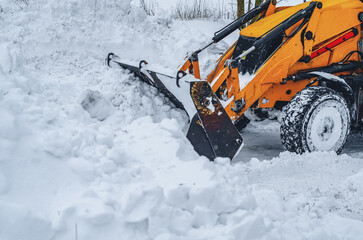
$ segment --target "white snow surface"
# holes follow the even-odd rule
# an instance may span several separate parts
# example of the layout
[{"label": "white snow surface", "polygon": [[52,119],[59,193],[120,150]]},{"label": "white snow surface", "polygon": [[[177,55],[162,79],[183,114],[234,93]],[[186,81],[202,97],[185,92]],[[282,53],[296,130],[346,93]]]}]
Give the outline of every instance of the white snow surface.
[{"label": "white snow surface", "polygon": [[[159,15],[163,15],[166,13],[174,11],[178,6],[180,4],[189,4],[191,7],[197,0],[142,0],[145,2],[146,6],[152,9]],[[228,11],[231,13],[237,9],[237,0],[201,0],[200,2],[203,4],[208,4],[207,7],[209,10],[222,11],[226,12]],[[290,6],[303,3],[305,0],[278,0],[278,4],[281,6]],[[140,0],[131,0],[131,4],[135,6],[141,6]],[[246,11],[248,8],[248,1],[244,1]],[[251,1],[251,8],[255,7],[254,6],[255,1]]]},{"label": "white snow surface", "polygon": [[[191,51],[208,42],[212,33],[223,26],[224,22],[200,21],[160,23],[126,1],[107,0],[45,0],[31,1],[28,7],[20,1],[0,0],[0,124],[0,240],[38,240],[155,239],[160,240],[193,239],[360,239],[363,235],[363,165],[362,138],[359,134],[352,142],[356,151],[338,156],[333,153],[313,153],[300,155],[284,152],[276,139],[278,124],[274,122],[253,123],[244,131],[247,138],[244,160],[233,164],[227,159],[218,159],[213,163],[196,153],[186,138],[187,116],[180,110],[176,109],[152,87],[140,82],[126,71],[106,67],[102,63],[108,52],[112,51],[136,62],[143,58],[174,70],[181,63],[186,51]],[[204,56],[204,73],[234,37],[211,48]]]}]

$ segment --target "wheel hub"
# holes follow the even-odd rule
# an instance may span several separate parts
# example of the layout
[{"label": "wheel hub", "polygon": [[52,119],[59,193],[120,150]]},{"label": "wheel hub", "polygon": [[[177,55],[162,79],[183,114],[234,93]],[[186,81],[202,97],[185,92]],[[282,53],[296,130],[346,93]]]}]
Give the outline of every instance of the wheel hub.
[{"label": "wheel hub", "polygon": [[334,126],[334,120],[330,117],[326,117],[319,123],[318,130],[318,136],[320,136],[321,140],[325,142],[329,140],[333,132]]},{"label": "wheel hub", "polygon": [[335,100],[327,100],[316,107],[312,114],[308,123],[307,143],[310,151],[335,151],[339,149],[341,145],[345,138],[348,126],[347,125],[348,119],[349,117],[344,109],[343,105],[339,102]]}]

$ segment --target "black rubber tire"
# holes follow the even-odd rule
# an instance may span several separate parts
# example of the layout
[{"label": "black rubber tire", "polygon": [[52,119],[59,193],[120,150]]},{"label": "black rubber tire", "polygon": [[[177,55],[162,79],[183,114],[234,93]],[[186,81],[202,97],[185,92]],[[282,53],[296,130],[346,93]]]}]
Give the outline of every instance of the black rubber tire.
[{"label": "black rubber tire", "polygon": [[234,123],[239,132],[242,132],[243,129],[247,127],[247,126],[250,122],[250,121],[246,116],[242,115],[240,119],[239,119]]},{"label": "black rubber tire", "polygon": [[343,96],[330,88],[318,86],[313,86],[303,90],[294,96],[284,109],[282,119],[280,132],[282,143],[286,149],[286,150],[300,154],[307,152],[315,151],[310,149],[307,141],[308,127],[308,123],[315,109],[321,104],[326,101],[331,100],[337,101],[344,106],[344,111],[346,111],[347,123],[347,130],[342,130],[342,134],[340,136],[339,145],[338,143],[334,146],[337,153],[341,152],[343,148],[350,130],[351,117],[348,106]]}]

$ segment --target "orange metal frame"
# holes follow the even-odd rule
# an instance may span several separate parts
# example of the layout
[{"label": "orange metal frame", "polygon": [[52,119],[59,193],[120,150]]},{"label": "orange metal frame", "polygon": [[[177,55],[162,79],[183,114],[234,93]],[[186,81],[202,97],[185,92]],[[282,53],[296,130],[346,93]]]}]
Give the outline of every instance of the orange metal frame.
[{"label": "orange metal frame", "polygon": [[[291,81],[284,84],[281,80],[302,70],[326,66],[330,64],[338,62],[342,59],[350,52],[358,49],[358,41],[362,39],[361,23],[357,16],[363,9],[363,5],[361,1],[357,0],[322,0],[323,7],[315,9],[308,23],[296,33],[293,37],[284,39],[283,43],[275,53],[258,69],[253,78],[243,89],[240,89],[240,80],[237,66],[236,68],[226,64],[226,60],[231,59],[236,43],[232,45],[218,61],[217,67],[208,75],[206,80],[210,83],[214,92],[217,92],[223,83],[227,82],[228,96],[229,99],[234,99],[224,108],[232,121],[239,119],[247,109],[256,103],[258,108],[270,108],[274,107],[277,101],[290,101],[292,97],[307,86],[313,79],[308,79],[296,82]],[[187,71],[197,79],[201,79],[198,57],[194,61],[189,58],[179,70],[186,72]],[[257,21],[268,21],[269,19],[273,22],[275,13],[282,13],[285,11],[296,11],[296,7],[286,8],[276,8],[276,5],[271,4],[265,13],[265,19]],[[348,34],[354,27],[358,32],[358,34],[347,39],[327,51],[323,51],[318,56],[316,52],[323,47],[335,42]],[[235,106],[235,101],[244,99],[245,105],[241,111],[237,113],[232,110]],[[302,31],[308,32],[312,32],[312,38],[308,38],[301,39]],[[312,57],[312,53],[314,57],[309,63],[298,61],[304,56]],[[301,21],[286,31],[286,35],[297,29],[301,23]],[[308,3],[299,5],[301,10],[306,7]],[[252,28],[251,33],[255,23],[245,28]],[[351,60],[359,60],[354,55]],[[266,32],[273,28],[274,25],[264,31]],[[244,30],[242,30],[240,35],[244,35]]]}]

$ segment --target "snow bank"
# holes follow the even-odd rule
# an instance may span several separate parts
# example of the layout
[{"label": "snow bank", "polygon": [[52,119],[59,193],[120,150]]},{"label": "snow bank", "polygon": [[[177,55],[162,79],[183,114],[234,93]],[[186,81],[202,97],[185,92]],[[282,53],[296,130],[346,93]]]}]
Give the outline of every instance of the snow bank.
[{"label": "snow bank", "polygon": [[20,205],[6,203],[0,202],[0,223],[2,227],[2,231],[0,233],[0,239],[35,239],[44,240],[51,239],[54,235],[54,230],[53,230],[50,222],[39,217],[35,215],[30,210],[25,208]]},{"label": "snow bank", "polygon": [[[252,160],[248,163],[230,164],[229,159],[218,159],[214,164],[197,155],[185,136],[187,121],[185,113],[173,107],[164,97],[151,87],[140,82],[128,73],[101,65],[108,51],[116,51],[133,61],[143,56],[168,67],[176,67],[187,49],[196,49],[209,39],[201,27],[211,31],[221,24],[199,21],[187,24],[177,22],[165,24],[146,16],[140,9],[130,6],[129,1],[41,1],[31,3],[21,11],[13,2],[1,1],[0,28],[10,30],[0,41],[0,227],[0,239],[12,240],[25,239],[160,239],[360,239],[362,226],[362,209],[361,161],[356,158],[323,153],[300,156],[285,153],[271,161]],[[207,52],[206,62],[211,61],[226,42]]]}]

